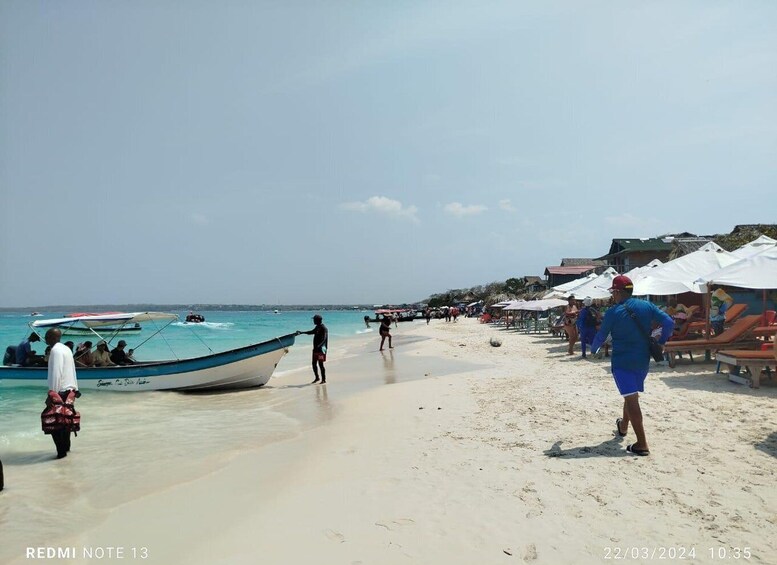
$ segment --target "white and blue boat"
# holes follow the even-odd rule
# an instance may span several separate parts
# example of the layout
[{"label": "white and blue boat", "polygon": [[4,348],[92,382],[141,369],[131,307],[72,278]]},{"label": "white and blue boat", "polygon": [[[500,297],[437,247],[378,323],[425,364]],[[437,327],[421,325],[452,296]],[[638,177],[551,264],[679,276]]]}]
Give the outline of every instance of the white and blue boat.
[{"label": "white and blue boat", "polygon": [[[280,361],[295,341],[295,334],[288,334],[266,341],[203,356],[180,359],[141,362],[130,365],[103,367],[77,367],[78,388],[119,391],[194,390],[215,390],[257,387],[266,384]],[[110,324],[111,329],[146,322],[162,323],[152,338],[180,318],[176,314],[160,312],[137,312],[40,320],[29,323],[31,329],[42,334],[51,328],[65,329],[76,326],[88,328],[97,339],[105,339],[98,331],[101,325]],[[0,367],[0,387],[17,386],[47,386],[47,367],[26,367],[12,365]]]}]

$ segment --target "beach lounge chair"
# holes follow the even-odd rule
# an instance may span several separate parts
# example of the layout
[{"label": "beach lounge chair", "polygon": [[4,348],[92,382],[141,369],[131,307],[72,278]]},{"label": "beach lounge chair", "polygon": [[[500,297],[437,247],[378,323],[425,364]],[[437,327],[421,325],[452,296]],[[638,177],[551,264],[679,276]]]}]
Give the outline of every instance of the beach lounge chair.
[{"label": "beach lounge chair", "polygon": [[[760,388],[760,374],[765,371],[768,377],[773,378],[777,369],[777,352],[773,350],[764,351],[754,350],[721,350],[716,353],[716,359],[718,363],[718,372],[722,364],[729,367],[729,380],[742,384],[748,384],[753,388]],[[742,367],[746,370],[747,377],[739,373]]]},{"label": "beach lounge chair", "polygon": [[[747,304],[734,304],[726,310],[725,317],[724,326],[729,326],[741,317],[747,308]],[[706,326],[706,321],[698,321],[696,322],[691,322],[688,326],[687,333],[699,333],[704,331]]]},{"label": "beach lounge chair", "polygon": [[674,367],[676,356],[681,353],[687,352],[691,357],[691,361],[693,361],[693,352],[705,351],[704,352],[720,350],[751,337],[752,330],[760,323],[761,315],[750,315],[739,319],[729,328],[722,333],[709,339],[670,341],[666,343],[664,349],[669,361],[670,367]]}]

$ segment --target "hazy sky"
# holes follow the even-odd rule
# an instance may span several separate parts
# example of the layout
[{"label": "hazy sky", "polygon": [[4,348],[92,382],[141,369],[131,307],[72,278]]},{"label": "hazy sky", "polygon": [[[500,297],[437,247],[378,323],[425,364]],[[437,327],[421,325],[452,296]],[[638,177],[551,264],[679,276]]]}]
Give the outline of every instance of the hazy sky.
[{"label": "hazy sky", "polygon": [[739,223],[777,223],[777,2],[721,2],[447,2],[139,1],[45,2],[0,0],[0,306],[105,303],[383,303],[421,300],[433,292],[541,273],[562,258],[605,255],[613,237],[652,236],[668,232],[723,233]]}]

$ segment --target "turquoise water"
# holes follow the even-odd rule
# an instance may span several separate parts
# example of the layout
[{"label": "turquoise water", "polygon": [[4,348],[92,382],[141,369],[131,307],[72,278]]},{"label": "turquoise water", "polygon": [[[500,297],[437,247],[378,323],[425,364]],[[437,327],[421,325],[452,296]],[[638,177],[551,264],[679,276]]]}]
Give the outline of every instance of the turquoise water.
[{"label": "turquoise water", "polygon": [[[160,392],[128,393],[87,391],[76,404],[82,415],[82,432],[74,441],[74,456],[55,462],[53,442],[40,431],[40,413],[44,406],[45,392],[38,388],[0,388],[0,459],[5,467],[6,487],[0,498],[0,563],[22,555],[25,545],[43,545],[99,521],[107,510],[129,500],[209,472],[225,464],[236,453],[293,437],[320,421],[333,417],[338,400],[348,387],[339,382],[330,402],[326,387],[300,386],[299,382],[309,383],[311,336],[302,335],[280,363],[271,382],[263,388],[203,395]],[[258,312],[205,311],[206,325],[173,324],[164,331],[167,340],[156,338],[143,345],[143,341],[154,333],[152,323],[144,324],[141,333],[122,336],[140,360],[180,358],[227,350],[313,327],[312,311]],[[360,334],[371,332],[364,325],[364,311],[321,311],[330,333],[330,350],[336,359],[357,354],[366,342]],[[20,313],[0,313],[0,346],[15,345],[30,333],[28,322],[63,316],[64,312],[45,312],[42,318]],[[372,351],[369,374],[377,374],[384,361]],[[71,336],[76,343],[90,338],[86,336]],[[378,376],[364,383],[381,382]],[[42,353],[41,342],[33,348]],[[51,507],[60,509],[54,517]],[[188,312],[176,312],[183,318]]]},{"label": "turquoise water", "polygon": [[[128,344],[127,349],[136,348],[135,357],[139,360],[152,360],[189,357],[227,350],[267,340],[299,330],[305,331],[313,328],[312,315],[318,313],[322,315],[330,335],[330,341],[353,336],[366,330],[363,319],[364,315],[373,313],[353,310],[337,311],[284,311],[277,314],[263,311],[209,311],[201,312],[206,318],[206,324],[185,324],[181,321],[172,323],[162,334],[146,342],[159,328],[160,322],[145,322],[141,333],[115,337],[112,343],[124,338]],[[67,312],[41,312],[42,317],[33,317],[25,313],[0,313],[0,343],[4,352],[7,345],[16,345],[31,333],[28,324],[32,321],[66,316]],[[71,340],[77,343],[88,340],[96,344],[96,338],[82,335],[64,336],[63,341]],[[33,346],[40,354],[46,346],[38,343]],[[182,321],[188,312],[177,311]],[[299,343],[305,344],[306,337],[302,336]]]},{"label": "turquoise water", "polygon": [[[141,333],[113,337],[114,344],[120,339],[126,339],[129,348],[136,348],[135,357],[138,361],[192,357],[227,350],[267,340],[299,330],[304,331],[314,328],[311,318],[314,313],[322,314],[330,334],[330,348],[347,343],[348,339],[368,331],[363,320],[365,312],[353,310],[337,311],[284,311],[279,313],[250,311],[210,311],[202,312],[206,319],[206,324],[186,324],[174,322],[158,335],[153,336],[158,329],[153,322],[143,323]],[[29,435],[40,435],[39,423],[34,421],[39,413],[41,400],[41,388],[0,388],[0,448],[22,445]],[[62,317],[68,313],[62,312],[42,312],[43,317],[32,317],[26,313],[0,313],[0,343],[3,353],[8,345],[16,345],[31,333],[28,325],[31,321]],[[308,364],[312,337],[303,335],[298,337],[290,352],[281,362],[275,374],[280,374]],[[87,340],[97,343],[95,338],[83,335],[63,336],[63,341],[71,340],[77,343]],[[46,347],[41,341],[32,345],[35,351],[41,354]],[[176,312],[183,320],[188,312]]]}]

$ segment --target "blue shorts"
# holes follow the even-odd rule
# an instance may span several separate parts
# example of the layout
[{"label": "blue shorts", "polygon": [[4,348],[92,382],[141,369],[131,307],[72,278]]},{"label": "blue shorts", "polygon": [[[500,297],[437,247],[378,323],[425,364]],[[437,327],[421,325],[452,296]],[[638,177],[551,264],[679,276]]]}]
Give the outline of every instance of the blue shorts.
[{"label": "blue shorts", "polygon": [[621,395],[625,397],[644,391],[644,382],[647,375],[647,371],[637,371],[622,369],[612,368],[612,373],[616,384]]}]

